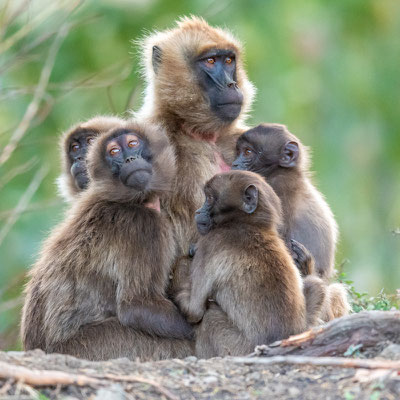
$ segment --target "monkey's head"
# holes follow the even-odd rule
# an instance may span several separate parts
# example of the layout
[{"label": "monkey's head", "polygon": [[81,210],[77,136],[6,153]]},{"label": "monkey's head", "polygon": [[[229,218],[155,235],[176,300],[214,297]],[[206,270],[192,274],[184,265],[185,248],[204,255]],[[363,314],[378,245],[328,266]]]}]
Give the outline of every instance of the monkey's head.
[{"label": "monkey's head", "polygon": [[240,136],[237,142],[237,157],[232,166],[232,170],[244,170],[256,172],[267,178],[277,172],[284,174],[294,170],[299,171],[306,171],[308,163],[306,150],[297,137],[290,133],[284,125],[276,124],[262,124],[247,131]]},{"label": "monkey's head", "polygon": [[213,229],[233,222],[241,224],[253,224],[260,227],[276,228],[280,222],[281,214],[281,205],[278,197],[270,186],[258,175],[252,172],[240,171],[232,171],[216,175],[207,182],[204,189],[206,199],[202,207],[196,211],[195,217],[199,233],[204,235]]},{"label": "monkey's head", "polygon": [[143,202],[149,200],[152,196],[161,194],[170,189],[171,182],[175,174],[175,156],[172,148],[169,144],[167,137],[163,130],[149,124],[144,125],[135,121],[131,121],[118,128],[114,129],[99,137],[91,147],[88,156],[88,168],[91,185],[100,196],[112,201]]},{"label": "monkey's head", "polygon": [[86,157],[88,149],[98,135],[122,124],[122,120],[116,117],[108,116],[97,116],[87,121],[74,126],[63,134],[61,138],[62,169],[62,173],[57,180],[57,183],[60,193],[65,200],[70,201],[83,190],[87,188],[89,181],[86,162]]},{"label": "monkey's head", "polygon": [[178,119],[188,131],[203,133],[213,132],[225,126],[229,126],[249,109],[254,91],[252,84],[248,81],[241,59],[241,45],[228,31],[209,26],[203,19],[193,17],[180,20],[177,28],[154,34],[145,39],[143,44],[145,76],[148,84],[143,110],[167,117],[171,114],[174,119]]}]

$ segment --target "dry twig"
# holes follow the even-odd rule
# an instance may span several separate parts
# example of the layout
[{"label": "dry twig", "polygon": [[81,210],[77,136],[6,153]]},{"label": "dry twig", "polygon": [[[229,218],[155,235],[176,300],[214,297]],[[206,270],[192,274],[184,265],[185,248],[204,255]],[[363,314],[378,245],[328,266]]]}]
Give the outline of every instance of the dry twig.
[{"label": "dry twig", "polygon": [[11,365],[0,361],[0,378],[7,379],[13,379],[17,381],[21,381],[32,386],[53,386],[59,384],[66,385],[89,386],[93,385],[98,386],[104,385],[104,382],[98,379],[82,375],[67,373],[59,371],[41,370],[35,370],[20,366]]},{"label": "dry twig", "polygon": [[66,385],[89,386],[94,386],[96,387],[105,386],[107,380],[120,382],[141,383],[152,386],[168,399],[173,400],[179,400],[179,398],[161,385],[153,380],[131,375],[116,375],[112,374],[96,375],[90,375],[74,374],[60,371],[48,370],[35,370],[20,366],[13,365],[0,361],[0,378],[7,379],[11,379],[34,386],[49,386]]},{"label": "dry twig", "polygon": [[292,356],[257,357],[233,357],[228,360],[234,363],[255,364],[269,365],[278,364],[314,365],[312,366],[334,366],[344,368],[384,369],[396,370],[400,371],[400,361],[375,360],[363,359],[353,359],[341,357],[320,357],[298,356]]}]

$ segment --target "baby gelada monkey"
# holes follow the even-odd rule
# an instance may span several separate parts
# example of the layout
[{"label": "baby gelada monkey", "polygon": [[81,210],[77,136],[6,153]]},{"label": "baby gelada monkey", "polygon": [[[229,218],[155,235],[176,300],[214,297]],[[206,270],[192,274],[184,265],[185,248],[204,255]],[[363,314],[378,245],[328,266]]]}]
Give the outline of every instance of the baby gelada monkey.
[{"label": "baby gelada monkey", "polygon": [[97,138],[91,146],[88,156],[89,186],[76,200],[67,214],[65,221],[56,227],[44,244],[39,259],[30,272],[31,278],[27,286],[22,321],[22,339],[25,350],[39,348],[49,352],[60,352],[93,360],[122,357],[149,359],[186,356],[192,353],[192,328],[165,294],[171,266],[175,256],[175,243],[171,224],[159,210],[159,198],[164,196],[168,191],[175,173],[175,155],[163,130],[154,126],[132,121]]},{"label": "baby gelada monkey", "polygon": [[80,193],[88,187],[89,181],[89,177],[87,169],[86,157],[89,147],[98,135],[105,133],[114,128],[121,127],[125,121],[115,116],[100,115],[75,125],[63,134],[60,139],[60,144],[62,164],[62,173],[57,179],[57,184],[59,193],[64,200],[69,202],[76,198]]},{"label": "baby gelada monkey", "polygon": [[[206,198],[204,205],[196,213],[197,227],[201,235],[191,267],[191,287],[189,301],[183,308],[190,322],[195,323],[202,321],[196,335],[196,354],[200,357],[246,354],[254,350],[255,345],[266,344],[303,332],[307,327],[306,308],[301,276],[277,230],[281,211],[279,198],[268,184],[258,174],[242,171],[233,171],[216,175],[206,183],[204,190]],[[207,309],[210,297],[216,302]]]}]

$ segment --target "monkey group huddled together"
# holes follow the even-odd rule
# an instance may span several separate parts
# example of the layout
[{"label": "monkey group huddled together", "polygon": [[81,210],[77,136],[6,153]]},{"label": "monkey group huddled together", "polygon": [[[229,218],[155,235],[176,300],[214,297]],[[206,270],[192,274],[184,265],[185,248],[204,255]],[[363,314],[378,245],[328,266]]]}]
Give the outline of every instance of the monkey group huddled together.
[{"label": "monkey group huddled together", "polygon": [[37,348],[93,360],[127,357],[131,359],[152,360],[190,356],[206,357],[248,354],[258,345],[271,343],[348,313],[349,309],[344,285],[333,282],[337,226],[329,206],[311,182],[308,150],[284,125],[263,124],[251,129],[243,123],[254,97],[254,89],[244,70],[240,43],[226,30],[210,27],[204,20],[193,17],[180,20],[176,28],[152,34],[143,41],[144,73],[147,84],[143,107],[128,120],[112,116],[98,116],[71,128],[61,138],[62,173],[57,181],[60,195],[69,203],[65,218],[52,232],[44,243],[38,260],[30,271],[22,317],[21,335],[25,350]]}]

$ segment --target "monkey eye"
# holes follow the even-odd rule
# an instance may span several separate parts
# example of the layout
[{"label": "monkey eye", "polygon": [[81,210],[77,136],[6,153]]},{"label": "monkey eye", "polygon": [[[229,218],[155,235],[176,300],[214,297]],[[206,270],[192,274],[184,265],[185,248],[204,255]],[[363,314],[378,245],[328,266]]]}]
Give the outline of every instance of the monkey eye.
[{"label": "monkey eye", "polygon": [[74,153],[75,152],[79,150],[80,148],[80,147],[79,143],[75,142],[73,144],[72,142],[71,149]]},{"label": "monkey eye", "polygon": [[215,57],[210,57],[206,59],[206,62],[209,64],[214,64],[216,61]]},{"label": "monkey eye", "polygon": [[213,196],[211,194],[207,194],[206,197],[207,202],[210,204],[213,202]]},{"label": "monkey eye", "polygon": [[88,137],[87,139],[87,143],[90,144],[92,144],[94,142],[94,138],[92,137]]},{"label": "monkey eye", "polygon": [[226,65],[227,64],[231,64],[232,62],[232,58],[231,57],[227,57],[225,60]]},{"label": "monkey eye", "polygon": [[114,147],[109,150],[109,154],[112,156],[114,156],[118,155],[118,154],[120,151],[120,149],[116,147]]},{"label": "monkey eye", "polygon": [[247,148],[243,150],[245,151],[244,152],[245,156],[249,156],[253,154],[253,150],[249,149],[251,148]]},{"label": "monkey eye", "polygon": [[128,147],[133,148],[138,147],[139,145],[139,141],[136,139],[132,140],[128,142]]}]

